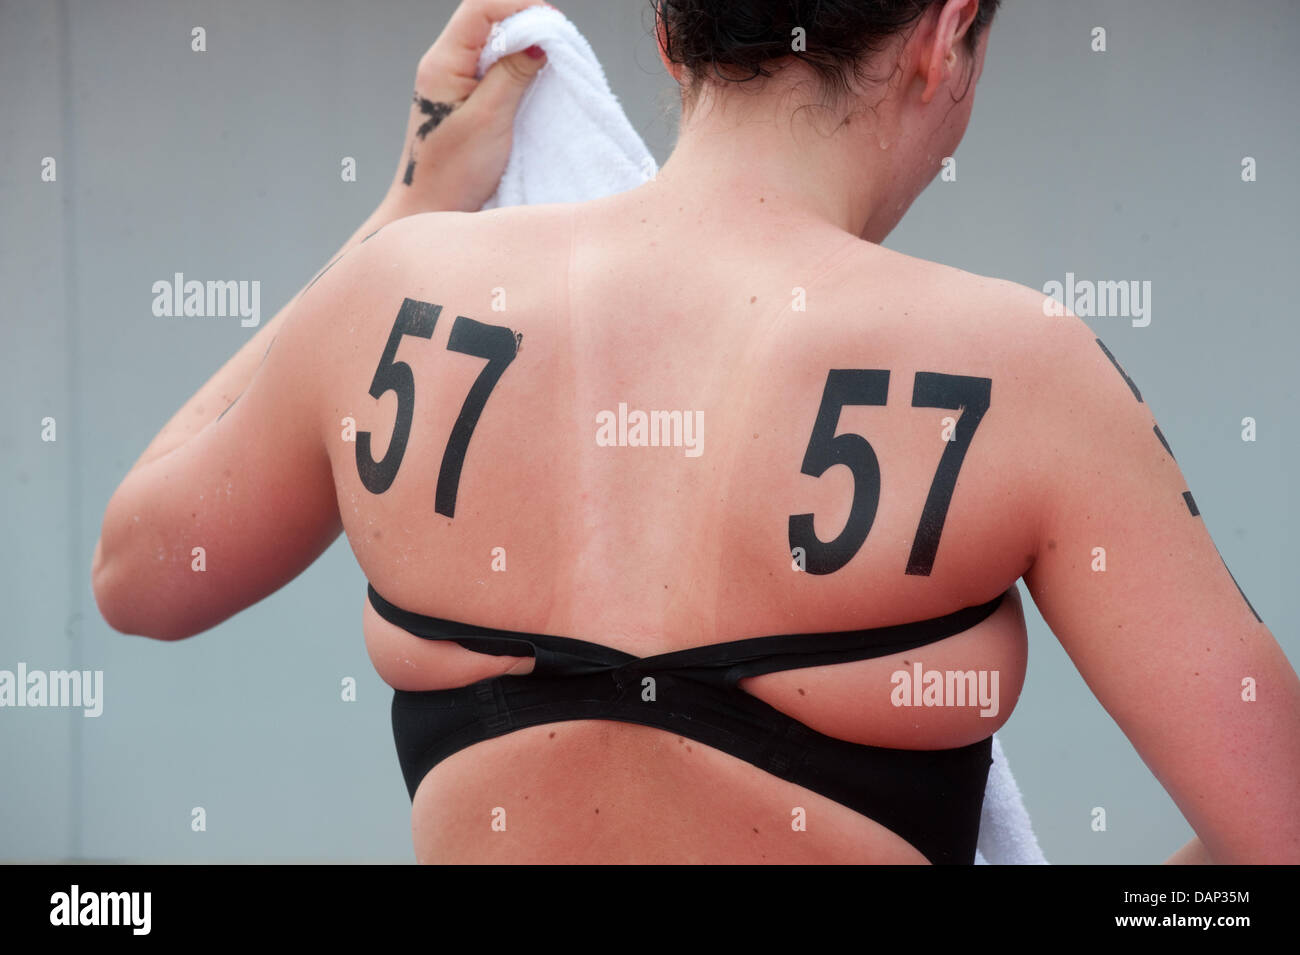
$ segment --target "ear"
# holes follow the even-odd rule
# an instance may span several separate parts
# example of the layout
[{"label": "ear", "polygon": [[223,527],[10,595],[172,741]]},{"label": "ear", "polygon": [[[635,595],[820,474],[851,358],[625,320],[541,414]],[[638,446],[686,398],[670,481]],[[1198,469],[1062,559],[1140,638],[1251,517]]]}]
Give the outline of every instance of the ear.
[{"label": "ear", "polygon": [[667,41],[665,25],[660,11],[661,3],[657,0],[654,4],[655,14],[655,24],[656,44],[658,55],[666,70],[675,80],[681,83],[683,68],[680,64],[675,63],[668,59],[666,52]]},{"label": "ear", "polygon": [[961,49],[966,35],[979,11],[980,0],[947,0],[934,18],[932,28],[918,31],[921,46],[917,71],[926,84],[920,100],[924,103],[930,103],[938,91],[955,72],[961,60]]}]

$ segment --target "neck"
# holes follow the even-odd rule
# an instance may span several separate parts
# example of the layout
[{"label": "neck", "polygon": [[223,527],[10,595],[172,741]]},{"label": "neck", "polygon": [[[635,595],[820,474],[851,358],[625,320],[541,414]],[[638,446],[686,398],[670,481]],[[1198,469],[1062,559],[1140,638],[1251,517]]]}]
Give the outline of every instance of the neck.
[{"label": "neck", "polygon": [[677,145],[654,182],[643,187],[689,201],[689,208],[709,210],[710,219],[753,228],[755,215],[787,226],[795,220],[825,223],[872,242],[882,241],[908,204],[899,202],[893,165],[897,151],[875,116],[858,114],[828,133],[835,122],[824,109],[792,110],[786,98],[765,92],[758,95],[731,93],[716,103],[701,102],[682,122]]}]

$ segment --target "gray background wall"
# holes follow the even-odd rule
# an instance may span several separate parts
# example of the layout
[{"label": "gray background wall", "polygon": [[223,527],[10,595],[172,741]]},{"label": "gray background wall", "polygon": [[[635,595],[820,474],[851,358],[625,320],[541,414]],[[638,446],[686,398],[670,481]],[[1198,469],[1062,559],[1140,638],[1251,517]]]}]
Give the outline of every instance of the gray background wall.
[{"label": "gray background wall", "polygon": [[[174,273],[260,279],[266,320],[321,266],[381,197],[397,160],[415,62],[450,16],[451,0],[384,2],[35,2],[0,1],[0,419],[0,669],[103,668],[106,711],[97,720],[59,709],[0,709],[0,860],[410,860],[409,805],[391,744],[387,690],[369,666],[358,629],[364,581],[342,539],[296,583],[213,631],[173,646],[114,634],[96,614],[88,568],[104,505],[126,469],[172,412],[251,333],[233,320],[171,323],[151,315],[151,284]],[[956,183],[933,183],[887,244],[909,253],[1036,287],[1065,275],[1153,282],[1151,326],[1106,317],[1090,321],[1141,387],[1181,463],[1223,557],[1294,663],[1300,658],[1296,629],[1297,516],[1288,486],[1297,472],[1294,289],[1298,204],[1294,50],[1300,47],[1300,3],[1257,0],[1231,5],[1204,0],[1008,0],[997,20]],[[1002,736],[1049,860],[1059,863],[1160,861],[1192,835],[1189,826],[1088,691],[1028,600],[1032,651],[1026,692]],[[661,163],[675,140],[675,88],[658,63],[643,0],[565,0],[559,5],[591,40],[630,116]],[[338,702],[342,677],[358,679],[359,702]],[[1090,52],[1090,29],[1107,27],[1108,53]],[[340,181],[341,157],[357,157],[359,182]],[[190,52],[192,26],[207,27],[208,52]],[[1241,182],[1240,159],[1257,157],[1259,181]],[[1259,441],[1240,441],[1240,419],[1258,419]],[[208,831],[190,832],[191,807],[207,809]],[[1107,808],[1108,831],[1090,831],[1091,807]],[[57,182],[40,181],[43,156],[57,158]],[[57,419],[57,442],[40,441],[41,420]]]}]

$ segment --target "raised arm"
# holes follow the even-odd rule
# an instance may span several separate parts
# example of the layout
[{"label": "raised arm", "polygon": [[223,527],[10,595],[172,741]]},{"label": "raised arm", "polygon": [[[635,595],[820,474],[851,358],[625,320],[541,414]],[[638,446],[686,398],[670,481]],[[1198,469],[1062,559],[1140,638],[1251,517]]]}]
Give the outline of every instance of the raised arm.
[{"label": "raised arm", "polygon": [[1188,483],[1139,388],[1115,356],[1082,321],[1072,316],[1051,319],[1040,314],[1026,321],[1058,324],[1035,340],[1034,376],[1039,394],[1029,457],[1043,476],[1037,554],[1025,580],[1036,605],[1089,686],[1181,810],[1200,840],[1169,861],[1205,861],[1205,853],[1216,863],[1300,863],[1300,682],[1280,647],[1232,577],[1211,538]]},{"label": "raised arm", "polygon": [[[491,197],[505,168],[512,145],[513,121],[521,97],[545,59],[523,52],[500,59],[481,80],[475,78],[479,57],[494,24],[525,8],[544,4],[539,0],[464,0],[417,66],[405,135],[396,173],[381,202],[295,298],[294,302],[336,261],[382,227],[405,216],[434,211],[477,211]],[[283,320],[284,308],[256,332],[169,420],[135,463],[133,470],[176,448],[217,418],[242,394],[266,356]]]},{"label": "raised arm", "polygon": [[341,527],[313,396],[316,320],[329,308],[328,298],[312,288],[337,262],[388,223],[420,212],[479,209],[494,191],[511,152],[514,114],[529,83],[545,59],[525,52],[500,59],[480,81],[476,63],[495,23],[541,0],[464,0],[418,65],[401,156],[392,184],[377,208],[297,296],[242,346],[168,421],[132,467],[108,503],[92,566],[93,591],[102,614],[116,630],[173,640],[203,631],[268,595],[306,568],[338,534]]}]

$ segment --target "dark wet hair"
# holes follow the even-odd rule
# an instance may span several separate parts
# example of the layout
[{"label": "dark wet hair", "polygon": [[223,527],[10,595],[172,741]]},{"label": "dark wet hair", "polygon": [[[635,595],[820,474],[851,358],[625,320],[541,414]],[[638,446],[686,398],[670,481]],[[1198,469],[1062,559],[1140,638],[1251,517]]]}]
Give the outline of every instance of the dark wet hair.
[{"label": "dark wet hair", "polygon": [[[689,70],[688,100],[695,97],[702,83],[710,79],[737,84],[773,75],[772,64],[781,58],[794,57],[811,67],[820,79],[822,99],[838,103],[863,77],[863,65],[892,38],[916,22],[930,7],[943,0],[650,0],[665,30],[665,57]],[[980,0],[978,12],[965,38],[972,54],[1001,0]],[[796,27],[804,30],[806,50],[792,50]]]}]

